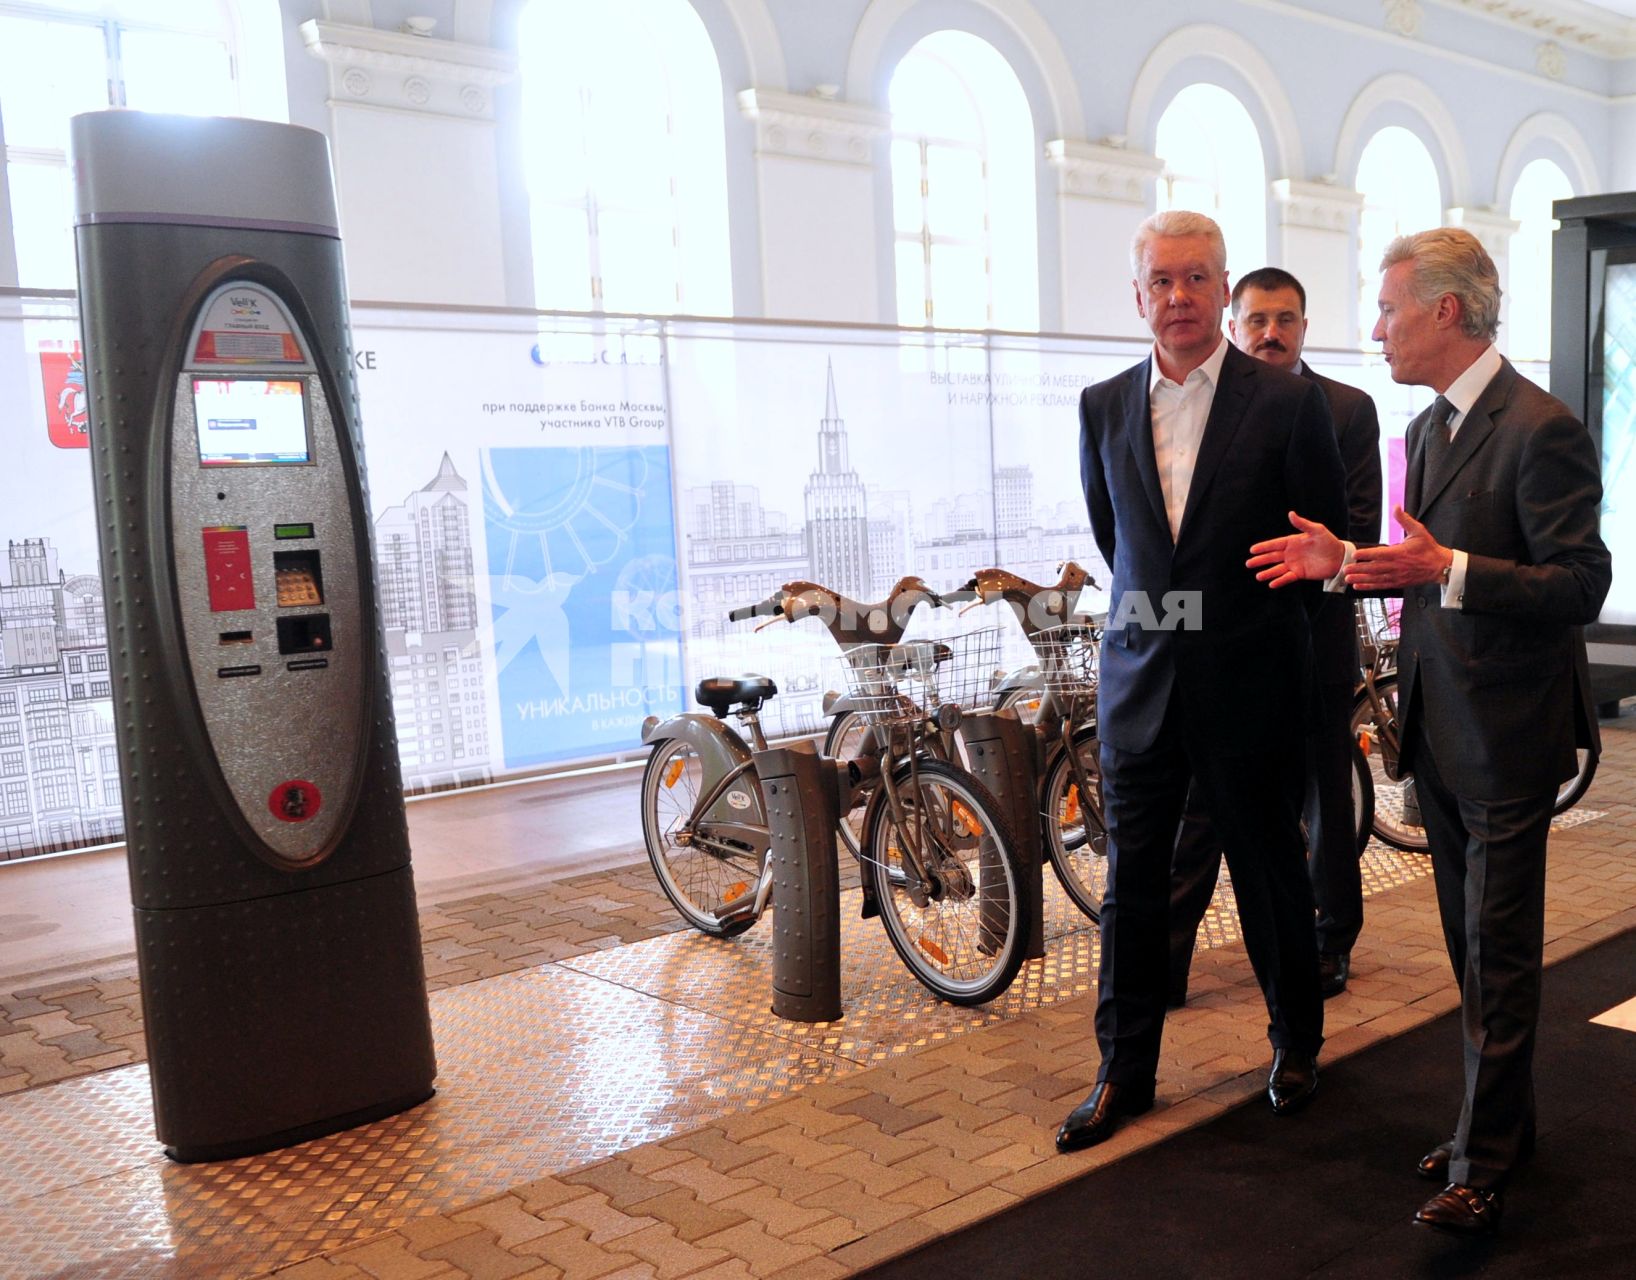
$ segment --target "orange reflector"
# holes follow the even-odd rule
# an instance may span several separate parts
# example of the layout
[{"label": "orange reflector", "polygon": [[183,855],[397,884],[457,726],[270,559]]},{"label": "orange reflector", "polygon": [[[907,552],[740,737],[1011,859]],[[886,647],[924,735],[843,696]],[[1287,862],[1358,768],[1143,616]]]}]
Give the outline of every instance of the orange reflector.
[{"label": "orange reflector", "polygon": [[1367,757],[1370,753],[1372,742],[1371,735],[1366,732],[1361,732],[1358,736],[1358,744],[1361,752]]},{"label": "orange reflector", "polygon": [[744,896],[748,891],[749,887],[748,883],[740,881],[728,886],[724,894],[724,902],[729,903],[733,902]]},{"label": "orange reflector", "polygon": [[664,777],[663,784],[668,789],[673,787],[683,772],[685,761],[679,757],[669,766]]},{"label": "orange reflector", "polygon": [[978,823],[969,807],[958,800],[953,800],[952,805],[953,812],[957,822],[963,826],[968,833],[981,837],[984,833],[982,826]]},{"label": "orange reflector", "polygon": [[928,936],[923,935],[917,940],[920,948],[938,963],[944,965],[948,964],[948,957],[944,949]]},{"label": "orange reflector", "polygon": [[1063,809],[1062,822],[1066,824],[1074,824],[1078,822],[1080,814],[1080,800],[1077,785],[1071,785],[1066,796]]}]

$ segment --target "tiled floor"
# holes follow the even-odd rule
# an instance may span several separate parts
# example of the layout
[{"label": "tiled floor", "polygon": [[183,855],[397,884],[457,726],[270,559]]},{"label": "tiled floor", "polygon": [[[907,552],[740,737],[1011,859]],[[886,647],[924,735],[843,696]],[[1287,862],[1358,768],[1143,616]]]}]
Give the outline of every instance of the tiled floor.
[{"label": "tiled floor", "polygon": [[[1051,1151],[1051,1130],[1093,1077],[1094,933],[1050,884],[1047,958],[1029,963],[1010,993],[980,1011],[938,1004],[907,976],[876,925],[844,912],[842,1021],[808,1026],[783,1022],[768,1012],[769,922],[725,945],[676,928],[645,867],[589,868],[630,862],[636,842],[591,816],[634,804],[620,782],[605,788],[514,789],[411,807],[440,1072],[438,1097],[405,1115],[255,1159],[183,1167],[166,1161],[153,1141],[133,965],[104,947],[101,959],[51,966],[49,951],[0,939],[0,972],[31,974],[0,987],[0,1276],[352,1276],[843,1275],[1199,1121],[1259,1090],[1266,1054],[1259,996],[1234,936],[1229,898],[1219,897],[1194,974],[1194,1000],[1168,1023],[1160,1108],[1096,1151],[1065,1159]],[[1423,859],[1372,847],[1368,856],[1369,918],[1350,991],[1328,1005],[1330,1058],[1433,1017],[1454,1002]],[[1549,932],[1554,955],[1636,923],[1636,735],[1617,723],[1591,798],[1553,838]],[[545,839],[565,839],[569,876],[528,864]],[[62,861],[82,897],[96,877]]]}]

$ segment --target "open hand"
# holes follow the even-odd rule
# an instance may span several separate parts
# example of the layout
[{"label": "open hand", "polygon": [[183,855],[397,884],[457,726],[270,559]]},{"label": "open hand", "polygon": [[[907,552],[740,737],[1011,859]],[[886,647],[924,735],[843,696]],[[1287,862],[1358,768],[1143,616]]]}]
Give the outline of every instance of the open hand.
[{"label": "open hand", "polygon": [[1324,526],[1290,511],[1289,522],[1299,532],[1253,544],[1247,566],[1257,570],[1256,579],[1276,589],[1304,580],[1328,580],[1340,569],[1344,556],[1344,545]]},{"label": "open hand", "polygon": [[1452,563],[1452,552],[1438,543],[1425,526],[1398,506],[1392,515],[1405,532],[1404,540],[1394,545],[1361,548],[1345,571],[1345,580],[1348,585],[1362,591],[1395,591],[1439,580],[1445,568]]}]

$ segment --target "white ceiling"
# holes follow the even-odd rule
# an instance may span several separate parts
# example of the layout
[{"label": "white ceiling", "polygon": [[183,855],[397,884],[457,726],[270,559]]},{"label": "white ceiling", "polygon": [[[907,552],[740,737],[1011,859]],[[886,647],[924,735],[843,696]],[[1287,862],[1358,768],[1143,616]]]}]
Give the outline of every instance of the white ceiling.
[{"label": "white ceiling", "polygon": [[1626,18],[1636,18],[1636,0],[1587,0],[1591,7],[1601,9]]}]

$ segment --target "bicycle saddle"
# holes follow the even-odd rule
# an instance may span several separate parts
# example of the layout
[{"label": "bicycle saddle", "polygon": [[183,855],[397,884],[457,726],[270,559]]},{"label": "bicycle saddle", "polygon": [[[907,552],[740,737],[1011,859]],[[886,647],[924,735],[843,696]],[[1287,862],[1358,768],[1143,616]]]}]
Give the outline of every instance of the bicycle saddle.
[{"label": "bicycle saddle", "polygon": [[725,717],[734,705],[743,704],[748,710],[757,710],[763,701],[777,695],[777,685],[771,678],[759,676],[746,676],[736,678],[718,677],[702,679],[696,689],[696,700],[719,717]]}]

